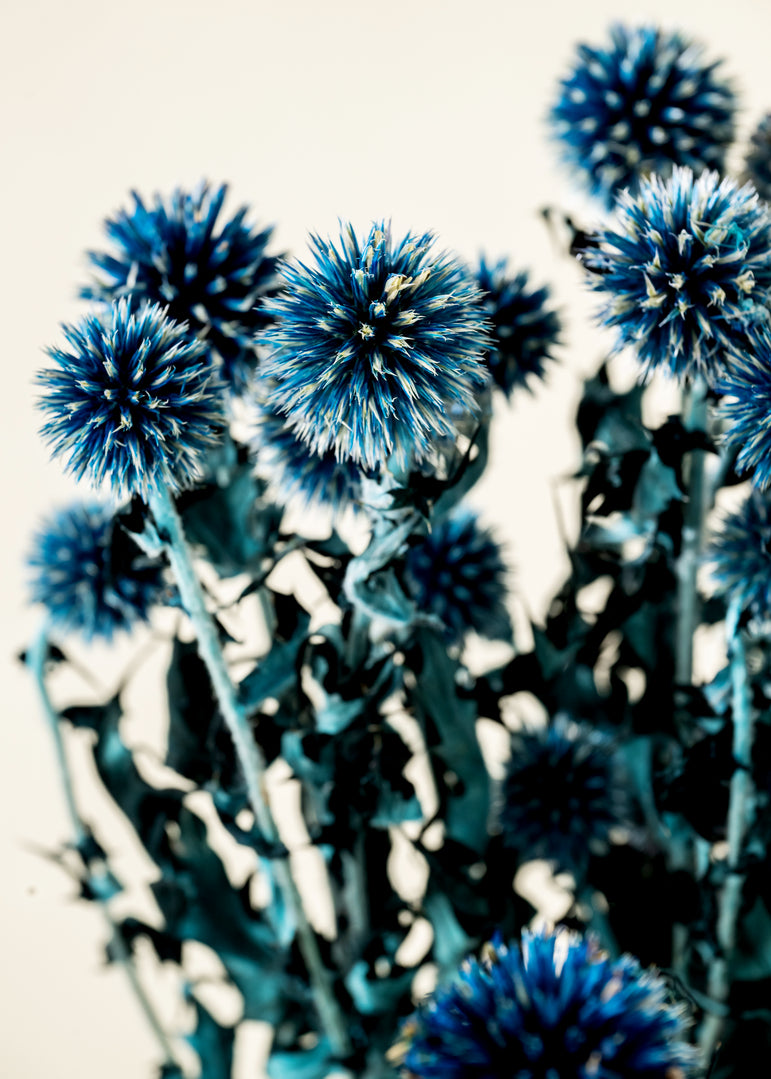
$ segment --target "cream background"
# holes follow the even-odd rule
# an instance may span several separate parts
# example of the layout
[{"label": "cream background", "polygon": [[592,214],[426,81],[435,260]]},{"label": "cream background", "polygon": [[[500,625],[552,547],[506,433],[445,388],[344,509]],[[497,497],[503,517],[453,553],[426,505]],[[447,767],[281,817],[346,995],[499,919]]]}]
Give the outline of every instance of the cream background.
[{"label": "cream background", "polygon": [[[659,20],[701,37],[712,56],[723,54],[741,92],[745,133],[771,103],[769,56],[771,9],[756,0],[649,0],[648,4],[546,0],[536,4],[499,0],[368,3],[350,0],[210,3],[136,0],[130,5],[42,0],[12,5],[6,0],[2,14],[3,61],[0,66],[4,220],[0,294],[4,380],[0,397],[5,506],[1,659],[6,702],[0,727],[1,812],[0,964],[3,984],[0,1076],[10,1078],[147,1079],[156,1050],[118,971],[100,967],[104,930],[97,910],[74,901],[71,882],[29,848],[52,847],[68,835],[52,752],[28,677],[9,657],[30,639],[41,613],[25,607],[21,559],[38,516],[75,491],[39,441],[31,380],[44,345],[58,341],[58,323],[76,318],[83,308],[73,295],[86,275],[83,250],[102,244],[101,221],[135,187],[146,195],[205,177],[232,182],[230,208],[249,201],[259,221],[277,223],[277,245],[301,255],[307,231],[334,232],[339,215],[364,228],[373,217],[391,216],[396,231],[434,227],[443,244],[466,256],[510,253],[515,266],[531,267],[537,281],[552,281],[566,321],[566,347],[547,389],[500,410],[492,472],[475,497],[509,545],[519,591],[536,610],[563,570],[550,481],[575,463],[569,417],[580,375],[593,367],[604,341],[590,323],[591,301],[578,290],[575,269],[559,256],[537,212],[545,203],[571,208],[588,220],[545,138],[543,116],[576,40],[600,41],[611,18]],[[107,653],[78,651],[113,686]],[[122,851],[122,824],[107,821],[111,850]],[[123,660],[135,654],[145,637],[126,643]],[[120,855],[127,875],[145,868]],[[256,1074],[248,1051],[243,1058],[243,1074]]]}]

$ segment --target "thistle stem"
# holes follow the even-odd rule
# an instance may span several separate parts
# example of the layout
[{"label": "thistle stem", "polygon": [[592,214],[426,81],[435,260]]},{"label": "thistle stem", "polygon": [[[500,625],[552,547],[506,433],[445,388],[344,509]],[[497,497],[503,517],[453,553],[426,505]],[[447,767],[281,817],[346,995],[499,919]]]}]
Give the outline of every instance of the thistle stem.
[{"label": "thistle stem", "polygon": [[[741,867],[744,840],[752,821],[754,809],[754,791],[751,772],[754,719],[751,705],[744,636],[739,624],[742,608],[735,602],[730,605],[726,624],[732,689],[733,753],[735,769],[731,780],[727,829],[727,875],[719,895],[716,933],[718,949],[710,968],[708,979],[708,994],[712,1001],[723,1005],[728,998],[731,984],[730,967],[736,945],[737,927],[745,875]],[[704,1019],[699,1039],[705,1061],[709,1061],[722,1032],[724,1014],[709,1014]]]},{"label": "thistle stem", "polygon": [[53,740],[59,773],[66,806],[75,843],[79,848],[86,838],[86,831],[83,825],[78,811],[57,712],[52,704],[45,681],[45,663],[49,648],[48,626],[44,623],[27,652],[27,664],[33,674],[45,717]]},{"label": "thistle stem", "polygon": [[[677,567],[678,584],[677,593],[675,655],[675,683],[682,686],[691,684],[693,673],[693,637],[699,621],[700,605],[696,582],[701,550],[705,509],[705,451],[692,450],[689,457],[687,479],[687,500],[684,512],[681,552]],[[684,393],[683,411],[685,428],[690,431],[705,430],[707,417],[707,385],[703,378],[697,377]]]},{"label": "thistle stem", "polygon": [[[249,802],[262,835],[268,843],[279,843],[279,834],[268,803],[265,788],[266,761],[250,727],[246,710],[239,700],[237,690],[230,676],[220,645],[216,625],[206,606],[203,591],[195,572],[180,518],[168,489],[160,486],[151,489],[148,503],[178,586],[183,605],[193,625],[201,657],[207,667],[223,718],[230,732],[246,783]],[[350,1043],[343,1014],[334,996],[330,975],[324,966],[315,934],[309,923],[287,857],[277,857],[273,862],[274,878],[295,921],[299,946],[307,967],[320,1020],[335,1053],[344,1057],[350,1053]]]},{"label": "thistle stem", "polygon": [[[697,576],[702,546],[704,522],[709,495],[705,480],[705,451],[692,449],[684,468],[687,487],[687,500],[684,509],[680,555],[677,564],[677,587],[675,617],[675,640],[674,675],[675,687],[691,686],[693,678],[693,649],[695,632],[699,622],[701,605],[697,589]],[[707,421],[707,384],[703,377],[697,376],[684,392],[682,411],[685,430],[693,432],[705,430]],[[696,856],[690,829],[687,835],[673,836],[669,845],[670,860],[673,868],[689,868],[692,873]],[[684,926],[675,924],[673,930],[672,967],[682,976],[685,970],[688,947],[688,933]],[[676,697],[675,724],[679,725]]]},{"label": "thistle stem", "polygon": [[587,928],[596,934],[602,947],[609,954],[612,959],[617,959],[622,953],[607,914],[595,900],[595,889],[585,882],[576,888],[575,895],[575,900],[583,905],[589,907],[590,917]]},{"label": "thistle stem", "polygon": [[[45,717],[52,735],[67,810],[76,847],[82,850],[89,834],[83,823],[78,810],[60,726],[60,718],[50,699],[45,679],[45,663],[48,652],[48,630],[45,624],[28,650],[27,663],[35,680]],[[109,902],[98,886],[92,889],[111,934],[111,944],[113,955],[126,974],[136,998],[162,1052],[164,1065],[177,1066],[170,1041],[163,1028],[153,1006],[140,981],[132,955],[109,908]]]}]

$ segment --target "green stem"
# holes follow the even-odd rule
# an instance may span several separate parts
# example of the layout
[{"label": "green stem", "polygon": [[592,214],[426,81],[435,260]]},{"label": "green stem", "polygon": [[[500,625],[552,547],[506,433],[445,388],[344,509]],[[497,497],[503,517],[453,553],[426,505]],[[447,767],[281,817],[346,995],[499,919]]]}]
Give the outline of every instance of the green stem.
[{"label": "green stem", "polygon": [[[728,1000],[731,983],[730,968],[736,945],[737,927],[745,875],[741,867],[744,841],[753,819],[754,807],[754,790],[751,771],[754,724],[744,636],[739,624],[742,608],[734,601],[728,611],[727,630],[732,690],[733,754],[735,769],[731,780],[727,829],[727,875],[718,898],[718,910],[716,932],[718,949],[711,963],[708,978],[708,995],[714,1003],[723,1004]],[[705,1061],[709,1061],[722,1033],[724,1015],[712,1013],[705,1016],[699,1039]]]},{"label": "green stem", "polygon": [[[203,591],[195,571],[177,510],[167,487],[155,487],[150,494],[148,503],[178,586],[183,605],[193,625],[201,657],[207,667],[222,715],[230,732],[246,783],[248,798],[258,827],[267,843],[279,844],[279,834],[268,803],[265,788],[266,761],[254,737],[246,710],[239,699],[237,690],[231,678],[220,645],[216,625],[206,606]],[[344,1057],[350,1053],[350,1043],[344,1017],[334,994],[330,976],[322,961],[317,939],[309,923],[286,856],[273,859],[273,876],[295,921],[298,941],[309,975],[320,1020],[335,1053]]]},{"label": "green stem", "polygon": [[[88,834],[78,811],[61,731],[59,716],[51,701],[45,679],[45,663],[48,652],[48,637],[47,626],[43,626],[28,651],[27,662],[35,680],[44,712],[55,746],[57,762],[71,828],[77,849],[83,850]],[[135,996],[158,1043],[164,1058],[164,1064],[177,1067],[171,1044],[140,981],[132,955],[109,908],[108,900],[99,887],[97,877],[92,873],[93,892],[100,907],[111,934],[112,954],[127,976]]]}]

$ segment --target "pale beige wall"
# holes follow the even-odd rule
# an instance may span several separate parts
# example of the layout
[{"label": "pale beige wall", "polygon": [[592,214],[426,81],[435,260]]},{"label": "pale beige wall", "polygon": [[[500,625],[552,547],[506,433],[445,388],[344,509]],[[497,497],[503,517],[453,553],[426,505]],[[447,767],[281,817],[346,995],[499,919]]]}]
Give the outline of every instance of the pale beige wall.
[{"label": "pale beige wall", "polygon": [[[509,544],[521,589],[534,605],[560,574],[560,556],[548,481],[571,466],[574,444],[565,419],[581,372],[591,368],[603,345],[589,324],[590,299],[580,294],[572,267],[558,259],[536,210],[546,203],[578,205],[544,138],[543,115],[576,38],[598,40],[612,17],[660,19],[703,37],[712,52],[726,55],[743,95],[745,131],[771,103],[769,8],[756,0],[651,0],[646,5],[598,0],[370,2],[333,0],[102,3],[7,0],[1,18],[0,100],[3,226],[0,253],[3,373],[1,434],[5,497],[1,658],[7,697],[0,728],[0,852],[1,1076],[10,1078],[146,1079],[155,1050],[118,973],[99,969],[103,930],[96,910],[72,902],[67,878],[30,851],[33,846],[51,847],[68,834],[50,748],[28,680],[7,659],[32,633],[40,613],[25,608],[21,556],[38,515],[74,491],[36,436],[31,376],[41,362],[41,346],[57,340],[57,324],[80,312],[74,289],[85,277],[82,250],[100,244],[100,218],[123,202],[130,186],[147,193],[193,183],[203,176],[231,181],[234,202],[250,201],[261,220],[277,222],[279,244],[300,254],[307,230],[333,231],[340,215],[363,227],[374,217],[391,216],[396,230],[431,227],[464,256],[505,253],[555,284],[567,317],[566,337],[573,345],[547,390],[500,411],[493,471],[477,496]],[[112,825],[112,843],[120,845],[120,826]]]}]

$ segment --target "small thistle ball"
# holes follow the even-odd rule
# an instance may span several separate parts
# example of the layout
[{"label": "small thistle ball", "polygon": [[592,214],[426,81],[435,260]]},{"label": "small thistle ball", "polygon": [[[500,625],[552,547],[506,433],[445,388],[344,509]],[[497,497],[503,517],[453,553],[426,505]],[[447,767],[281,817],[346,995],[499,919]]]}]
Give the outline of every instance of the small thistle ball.
[{"label": "small thistle ball", "polygon": [[614,962],[590,940],[559,930],[556,934],[523,932],[521,943],[507,946],[498,938],[484,947],[481,960],[469,956],[451,982],[439,987],[402,1026],[399,1039],[388,1055],[405,1079],[625,1079],[684,1079],[697,1073],[697,1051],[683,1040],[688,1025],[682,1005],[670,1003],[667,985],[654,969],[644,970],[636,959],[626,954]]},{"label": "small thistle ball", "polygon": [[744,174],[747,180],[752,183],[761,198],[767,201],[771,201],[771,112],[762,118],[750,137],[750,147],[745,160],[745,170]]},{"label": "small thistle ball", "polygon": [[578,870],[585,865],[589,853],[606,848],[611,829],[622,822],[625,814],[612,744],[601,732],[559,715],[546,728],[518,731],[512,736],[510,757],[503,785],[500,824],[505,844],[517,848],[526,858],[542,858],[555,862],[561,869]]},{"label": "small thistle ball", "polygon": [[448,643],[459,644],[471,629],[486,639],[510,639],[512,628],[505,602],[507,591],[507,569],[499,546],[488,529],[481,526],[475,513],[463,506],[437,522],[430,533],[408,552],[405,568],[405,583],[421,611],[435,615],[443,625]]},{"label": "small thistle ball", "polygon": [[655,176],[641,182],[639,194],[622,193],[618,199],[615,226],[599,232],[600,247],[586,259],[588,267],[597,271],[591,282],[595,289],[605,294],[601,320],[617,330],[618,347],[633,346],[647,374],[657,368],[679,377],[703,373],[711,382],[722,375],[726,351],[742,339],[751,338],[768,318],[767,307],[771,298],[771,216],[751,185],[742,186],[707,171],[697,179],[689,169],[676,169],[667,181]]},{"label": "small thistle ball", "polygon": [[45,605],[53,629],[66,633],[75,633],[89,641],[95,638],[111,640],[115,632],[129,629],[135,623],[147,620],[150,608],[161,599],[163,587],[160,566],[145,557],[124,529],[117,526],[112,508],[96,503],[76,503],[55,513],[45,520],[34,538],[28,561],[32,574],[30,584],[31,600]]},{"label": "small thistle ball", "polygon": [[723,395],[717,412],[728,422],[722,438],[726,447],[737,451],[736,468],[738,472],[751,472],[754,485],[764,491],[771,485],[771,430],[768,425],[771,412],[771,329],[762,328],[754,338],[751,350],[741,349],[740,344],[729,352],[724,376],[716,385],[717,392]]},{"label": "small thistle ball", "polygon": [[228,185],[212,186],[203,182],[192,193],[177,188],[168,199],[156,193],[152,205],[146,205],[138,193],[132,192],[133,206],[106,220],[105,229],[114,246],[112,252],[89,252],[89,258],[97,273],[95,282],[80,291],[85,299],[110,302],[126,296],[134,310],[146,302],[167,306],[172,320],[187,323],[191,333],[203,337],[221,364],[221,377],[234,392],[244,392],[256,363],[255,335],[270,322],[260,303],[277,292],[276,257],[265,253],[272,237],[272,228],[257,229],[247,223],[248,207],[242,207],[231,217],[223,219],[221,213]]},{"label": "small thistle ball", "polygon": [[451,255],[435,253],[431,234],[409,235],[395,244],[385,224],[376,224],[362,244],[351,226],[344,226],[339,245],[312,237],[315,265],[291,264],[283,268],[283,290],[265,309],[276,320],[260,338],[270,351],[260,370],[274,384],[271,402],[315,454],[334,452],[338,460],[352,460],[369,469],[377,469],[391,457],[399,469],[426,460],[438,439],[455,436],[455,416],[479,413],[478,396],[489,378],[481,355],[488,346],[488,326],[478,302],[480,293],[463,266]]},{"label": "small thistle ball", "polygon": [[38,405],[48,418],[41,431],[55,453],[65,458],[66,466],[78,479],[87,478],[95,485],[107,480],[116,494],[145,495],[157,485],[167,485],[175,491],[192,484],[199,475],[204,453],[218,441],[223,419],[223,388],[208,351],[158,306],[145,306],[134,314],[126,300],[121,300],[101,316],[89,315],[79,325],[63,327],[68,347],[48,350],[55,366],[42,370],[36,379],[44,390]]},{"label": "small thistle ball", "polygon": [[651,27],[630,28],[617,24],[611,28],[609,44],[595,47],[580,43],[572,71],[560,82],[559,97],[550,114],[551,129],[559,140],[564,162],[581,176],[590,192],[610,206],[616,194],[625,189],[635,192],[640,181],[652,172],[667,177],[674,166],[688,167],[698,174],[705,169],[722,170],[726,153],[734,138],[735,96],[731,84],[718,73],[721,62],[704,62],[701,49],[680,34]]},{"label": "small thistle ball", "polygon": [[737,510],[725,516],[713,536],[707,555],[712,568],[712,576],[717,592],[754,617],[766,620],[771,617],[771,497],[766,493],[753,489]]},{"label": "small thistle ball", "polygon": [[529,388],[529,379],[542,379],[546,360],[553,359],[552,350],[558,342],[561,326],[557,313],[548,306],[549,290],[545,287],[534,289],[530,286],[527,271],[511,275],[505,258],[491,264],[482,258],[476,273],[476,280],[483,293],[482,305],[492,324],[492,344],[486,357],[494,383],[509,397],[517,387]]},{"label": "small thistle ball", "polygon": [[309,508],[328,509],[336,516],[349,508],[355,509],[361,493],[362,469],[351,459],[338,461],[331,450],[320,456],[313,452],[290,427],[285,418],[275,411],[267,402],[254,403],[251,447],[258,471],[268,482],[273,496],[281,506],[295,501]]}]

